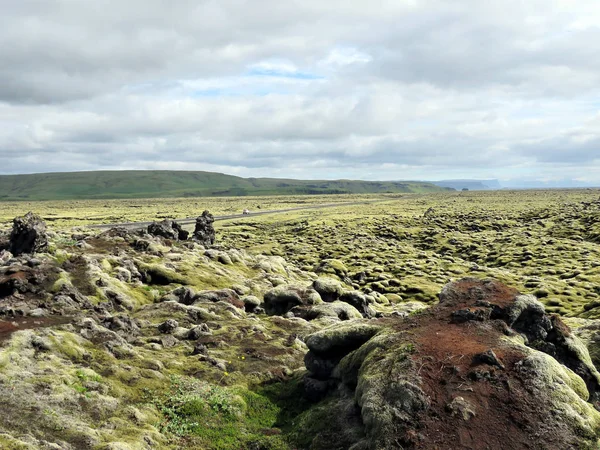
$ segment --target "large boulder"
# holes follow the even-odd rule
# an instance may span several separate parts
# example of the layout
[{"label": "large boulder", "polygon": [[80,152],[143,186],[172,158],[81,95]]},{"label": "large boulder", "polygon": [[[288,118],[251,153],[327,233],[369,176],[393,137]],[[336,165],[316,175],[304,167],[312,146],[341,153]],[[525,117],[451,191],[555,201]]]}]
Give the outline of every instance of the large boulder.
[{"label": "large boulder", "polygon": [[257,297],[253,295],[248,295],[244,297],[243,296],[242,300],[244,303],[244,305],[246,312],[260,312],[261,310],[262,300]]},{"label": "large boulder", "polygon": [[174,240],[185,240],[189,237],[189,232],[185,230],[176,222],[172,220],[166,219],[159,222],[154,222],[148,226],[148,234]]},{"label": "large boulder", "polygon": [[338,301],[326,303],[320,303],[315,305],[303,306],[295,306],[289,311],[295,316],[309,321],[323,318],[327,318],[344,321],[355,319],[360,319],[363,317],[357,309],[346,303]]},{"label": "large boulder", "polygon": [[195,295],[193,298],[193,305],[200,305],[204,303],[210,303],[225,302],[231,304],[237,308],[244,309],[245,305],[238,295],[234,290],[230,289],[223,289],[219,290],[204,290],[197,293]]},{"label": "large boulder", "polygon": [[39,216],[29,211],[25,216],[17,217],[13,220],[13,227],[10,239],[10,250],[13,255],[17,256],[25,253],[30,254],[46,250],[48,246],[48,241],[46,231],[46,224]]},{"label": "large boulder", "polygon": [[375,316],[376,312],[371,305],[375,302],[372,297],[368,297],[359,291],[349,291],[344,293],[340,296],[339,300],[348,304],[352,306],[358,310],[364,317],[370,318]]},{"label": "large boulder", "polygon": [[330,278],[323,277],[315,280],[312,285],[312,288],[319,293],[323,301],[327,302],[331,302],[339,299],[343,292],[343,287],[340,281]]},{"label": "large boulder", "polygon": [[311,289],[305,289],[292,286],[280,285],[264,294],[264,308],[266,313],[270,315],[282,315],[286,313],[296,306],[308,306],[322,303],[322,300],[317,292]]},{"label": "large boulder", "polygon": [[214,245],[216,237],[215,229],[213,225],[214,221],[214,217],[209,211],[205,210],[196,220],[195,229],[193,235],[193,239],[197,241],[201,244],[207,247]]},{"label": "large boulder", "polygon": [[[340,323],[311,334],[305,340],[310,351],[304,359],[308,372],[304,379],[305,397],[314,402],[329,394],[327,401],[315,405],[300,417],[300,436],[307,439],[312,450],[335,448],[364,449],[419,448],[499,448],[513,450],[525,448],[597,448],[600,441],[600,412],[596,409],[600,375],[594,366],[584,345],[557,316],[549,316],[538,301],[496,281],[468,278],[444,286],[438,304],[419,314],[404,318],[394,317]],[[326,430],[317,426],[324,422],[328,423]]]},{"label": "large boulder", "polygon": [[314,333],[307,337],[306,343],[310,351],[323,356],[331,356],[347,354],[356,349],[368,341],[381,330],[381,326],[360,322],[354,322],[346,324],[336,325]]}]

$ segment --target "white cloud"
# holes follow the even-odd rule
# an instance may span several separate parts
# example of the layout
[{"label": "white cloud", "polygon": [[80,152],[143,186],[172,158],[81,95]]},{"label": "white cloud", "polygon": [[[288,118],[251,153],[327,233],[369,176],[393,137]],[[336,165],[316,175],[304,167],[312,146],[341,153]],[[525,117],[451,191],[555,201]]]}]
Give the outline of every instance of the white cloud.
[{"label": "white cloud", "polygon": [[69,0],[23,1],[4,5],[0,30],[0,173],[93,169],[158,168],[214,170],[248,176],[274,175],[313,178],[433,179],[459,177],[560,179],[568,176],[599,184],[600,106],[600,65],[595,44],[600,38],[600,5],[594,0],[475,1],[449,2],[440,0],[368,2],[364,0],[283,2],[274,0],[246,3],[229,0],[200,2],[153,0],[74,2]]}]

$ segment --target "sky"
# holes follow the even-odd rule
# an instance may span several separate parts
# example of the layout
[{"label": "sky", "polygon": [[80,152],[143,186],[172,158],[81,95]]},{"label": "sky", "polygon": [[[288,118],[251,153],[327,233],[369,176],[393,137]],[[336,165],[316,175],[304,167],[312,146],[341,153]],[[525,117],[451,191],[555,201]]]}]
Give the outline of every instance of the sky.
[{"label": "sky", "polygon": [[600,184],[600,2],[596,0],[301,0],[93,0],[0,0],[0,174],[93,170],[155,169],[216,171],[246,177],[278,177],[312,179],[429,180],[465,178],[498,179],[508,183]]}]

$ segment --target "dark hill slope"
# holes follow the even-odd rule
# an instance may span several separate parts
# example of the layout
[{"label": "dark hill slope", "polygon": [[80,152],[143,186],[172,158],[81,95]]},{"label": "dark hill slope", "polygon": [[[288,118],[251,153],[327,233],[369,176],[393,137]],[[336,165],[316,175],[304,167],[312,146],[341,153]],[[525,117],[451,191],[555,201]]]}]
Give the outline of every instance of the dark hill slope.
[{"label": "dark hill slope", "polygon": [[421,193],[448,190],[425,182],[405,181],[385,182],[341,180],[302,180],[263,178],[244,178],[212,172],[188,171],[94,171],[88,172],[50,173],[19,175],[0,175],[0,200],[57,200],[80,199],[133,198],[190,197],[269,195],[333,194],[361,193]]}]

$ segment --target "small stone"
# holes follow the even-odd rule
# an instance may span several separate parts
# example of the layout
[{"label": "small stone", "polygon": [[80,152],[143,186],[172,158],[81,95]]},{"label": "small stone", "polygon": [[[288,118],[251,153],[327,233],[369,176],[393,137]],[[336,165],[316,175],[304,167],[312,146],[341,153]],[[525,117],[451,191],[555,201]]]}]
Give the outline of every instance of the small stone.
[{"label": "small stone", "polygon": [[203,324],[198,325],[189,330],[186,336],[186,339],[191,340],[196,340],[203,336],[211,334],[211,331],[207,324],[203,323]]},{"label": "small stone", "polygon": [[173,347],[177,345],[178,341],[174,336],[170,335],[161,338],[161,345],[165,348],[169,348]]},{"label": "small stone", "polygon": [[467,421],[476,416],[475,410],[470,403],[466,401],[463,397],[458,396],[445,406],[447,410],[453,416],[460,416],[463,420]]},{"label": "small stone", "polygon": [[207,356],[208,354],[208,348],[203,344],[197,343],[194,348],[192,354],[193,355],[202,355]]},{"label": "small stone", "polygon": [[259,308],[261,304],[261,300],[258,297],[250,295],[245,297],[241,300],[244,302],[244,305],[246,312],[255,312],[257,308]]},{"label": "small stone", "polygon": [[29,312],[29,316],[34,317],[43,317],[48,315],[48,311],[42,308],[35,308]]},{"label": "small stone", "polygon": [[500,361],[495,353],[491,348],[485,352],[475,355],[474,362],[477,363],[485,364],[498,367],[505,370],[505,367]]},{"label": "small stone", "polygon": [[452,312],[452,318],[455,323],[462,323],[470,321],[484,321],[489,320],[491,313],[491,309],[477,309],[473,310],[467,309],[463,309]]},{"label": "small stone", "polygon": [[41,265],[42,263],[39,259],[33,258],[27,260],[27,265],[30,267],[36,267]]}]

